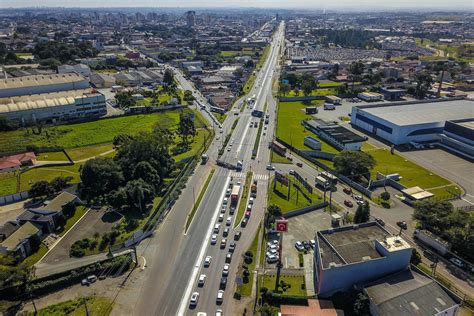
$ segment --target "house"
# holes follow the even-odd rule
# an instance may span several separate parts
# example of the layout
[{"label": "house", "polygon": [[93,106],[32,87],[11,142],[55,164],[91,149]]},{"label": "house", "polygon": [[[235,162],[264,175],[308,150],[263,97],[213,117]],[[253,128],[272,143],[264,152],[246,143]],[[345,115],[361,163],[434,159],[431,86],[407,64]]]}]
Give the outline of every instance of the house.
[{"label": "house", "polygon": [[36,156],[34,152],[27,152],[25,153],[2,157],[0,157],[0,173],[4,172],[8,172],[16,170],[23,166],[31,166],[35,164],[37,160]]},{"label": "house", "polygon": [[58,223],[59,219],[63,214],[64,207],[70,204],[74,204],[75,205],[83,202],[75,195],[67,192],[62,192],[50,201],[46,201],[43,206],[36,208],[32,208],[27,210],[18,216],[17,221],[22,224],[28,222],[33,223],[40,227],[44,233],[50,233],[55,231],[58,227]]},{"label": "house", "polygon": [[408,315],[431,316],[437,315],[450,316],[458,315],[459,305],[433,280],[414,271],[409,270],[405,270],[398,273],[393,274],[373,282],[364,286],[364,290],[369,297],[371,315],[377,316],[381,315]]},{"label": "house", "polygon": [[32,253],[32,249],[30,241],[33,236],[39,237],[41,235],[41,231],[33,224],[28,222],[20,227],[12,234],[6,239],[0,243],[0,253],[5,254],[10,254],[14,256],[19,261],[21,261],[27,257]]},{"label": "house", "polygon": [[314,315],[321,316],[335,316],[340,315],[336,309],[334,308],[333,304],[330,300],[312,299],[307,299],[308,305],[281,305],[280,308],[279,316],[314,316]]}]

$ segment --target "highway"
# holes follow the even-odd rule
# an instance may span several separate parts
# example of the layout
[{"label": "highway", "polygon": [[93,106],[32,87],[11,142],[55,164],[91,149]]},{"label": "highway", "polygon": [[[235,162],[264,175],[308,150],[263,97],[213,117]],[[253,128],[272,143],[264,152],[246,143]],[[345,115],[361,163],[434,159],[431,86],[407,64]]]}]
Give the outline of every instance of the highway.
[{"label": "highway", "polygon": [[[257,95],[254,107],[248,108],[234,116],[232,111],[222,126],[222,134],[218,127],[215,134],[220,138],[212,143],[207,152],[210,158],[208,164],[198,166],[183,192],[171,211],[155,233],[154,237],[139,245],[138,254],[146,258],[147,266],[141,275],[137,276],[141,281],[128,283],[119,293],[117,301],[120,305],[120,310],[129,310],[132,315],[193,315],[203,311],[213,315],[218,308],[224,310],[224,314],[230,314],[228,309],[234,292],[235,276],[242,253],[248,248],[263,216],[266,203],[266,192],[268,173],[265,168],[269,160],[268,142],[273,134],[273,124],[268,125],[267,135],[261,137],[258,155],[255,161],[251,159],[253,147],[257,136],[258,128],[250,127],[249,122],[258,120],[250,115],[255,108],[263,111],[267,99],[271,101],[272,78],[275,71],[283,38],[284,27],[282,23],[273,38],[267,59],[258,73],[253,89],[248,95]],[[219,233],[219,239],[216,245],[210,246],[210,239],[214,225],[221,210],[221,205],[229,183],[245,182],[246,171],[252,171],[258,181],[258,195],[247,227],[234,229],[235,214],[232,218],[231,231],[225,250],[219,249],[225,224],[223,223]],[[223,304],[219,306],[215,302],[226,254],[234,234],[237,230],[242,230],[242,238],[238,241],[232,260]],[[243,162],[243,170],[238,172],[215,166],[218,150],[236,118],[240,118],[232,136],[233,145],[224,151],[221,159],[233,164],[238,160]],[[186,233],[184,229],[187,216],[193,204],[191,191],[200,187],[207,176],[209,169],[214,166],[216,171]],[[173,69],[180,85],[184,88],[194,91],[193,87],[177,70]],[[199,304],[193,309],[188,308],[191,293],[196,291],[200,293]],[[203,288],[197,287],[197,279],[202,272],[208,276]],[[272,123],[275,119],[275,102],[269,102],[268,111]],[[202,271],[202,261],[209,255],[213,257],[210,267]],[[199,101],[208,105],[199,93],[195,92]],[[228,207],[224,217],[224,222],[231,213]]]}]

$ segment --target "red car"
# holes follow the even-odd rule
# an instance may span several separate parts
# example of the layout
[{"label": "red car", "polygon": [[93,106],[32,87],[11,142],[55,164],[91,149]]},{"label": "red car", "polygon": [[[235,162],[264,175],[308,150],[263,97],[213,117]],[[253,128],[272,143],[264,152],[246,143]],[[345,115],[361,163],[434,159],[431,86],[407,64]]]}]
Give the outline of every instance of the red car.
[{"label": "red car", "polygon": [[288,156],[287,158],[286,156],[287,160],[292,161],[293,161],[293,158]]},{"label": "red car", "polygon": [[343,192],[349,195],[353,194],[352,193],[352,189],[350,188],[345,188],[344,187]]},{"label": "red car", "polygon": [[349,200],[345,200],[344,203],[347,207],[353,207],[353,203]]},{"label": "red car", "polygon": [[300,162],[299,162],[295,164],[299,167],[302,167],[304,165]]},{"label": "red car", "polygon": [[245,214],[245,218],[250,218],[251,214],[251,211],[246,211]]}]

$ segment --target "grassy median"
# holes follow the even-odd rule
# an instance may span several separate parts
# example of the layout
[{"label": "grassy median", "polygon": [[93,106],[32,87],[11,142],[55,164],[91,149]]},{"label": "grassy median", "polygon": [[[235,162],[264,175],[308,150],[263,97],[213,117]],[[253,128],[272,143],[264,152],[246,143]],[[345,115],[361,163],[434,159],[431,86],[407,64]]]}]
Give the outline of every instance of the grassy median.
[{"label": "grassy median", "polygon": [[203,187],[200,192],[195,204],[192,210],[188,216],[186,224],[185,231],[187,231],[199,206],[204,195],[212,178],[215,171],[215,169],[212,169]]},{"label": "grassy median", "polygon": [[240,198],[240,201],[237,213],[235,222],[234,223],[234,228],[238,226],[240,223],[242,219],[246,209],[247,204],[247,200],[249,192],[253,174],[252,172],[247,172],[246,178],[243,189],[242,190],[242,194]]}]

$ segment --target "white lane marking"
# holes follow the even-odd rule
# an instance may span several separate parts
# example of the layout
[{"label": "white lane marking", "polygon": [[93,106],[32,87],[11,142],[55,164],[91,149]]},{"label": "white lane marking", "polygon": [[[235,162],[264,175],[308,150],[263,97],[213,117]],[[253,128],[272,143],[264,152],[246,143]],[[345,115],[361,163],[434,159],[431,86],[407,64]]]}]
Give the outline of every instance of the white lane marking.
[{"label": "white lane marking", "polygon": [[246,124],[246,125],[243,135],[240,139],[239,146],[237,147],[236,154],[236,158],[237,156],[237,155],[240,151],[242,147],[247,134],[248,128],[249,130],[249,124]]},{"label": "white lane marking", "polygon": [[208,229],[206,235],[204,239],[197,259],[194,265],[193,269],[192,274],[189,280],[181,301],[177,315],[184,315],[187,307],[189,303],[189,299],[194,285],[200,268],[205,254],[206,249],[209,244],[209,241],[213,230],[213,226],[215,222],[220,211],[221,203],[224,197],[225,193],[230,181],[229,175],[228,175],[220,197],[216,206],[216,208],[211,221],[210,221]]}]

